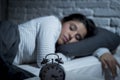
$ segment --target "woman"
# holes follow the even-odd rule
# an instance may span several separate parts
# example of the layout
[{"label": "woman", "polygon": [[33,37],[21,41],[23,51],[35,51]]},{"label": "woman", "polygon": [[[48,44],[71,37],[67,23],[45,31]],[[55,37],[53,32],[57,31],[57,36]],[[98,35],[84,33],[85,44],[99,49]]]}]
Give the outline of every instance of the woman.
[{"label": "woman", "polygon": [[[21,37],[24,43],[25,41],[27,46],[26,45],[27,50],[24,50],[23,46],[20,49],[20,45],[19,46],[20,51],[24,51],[20,53],[16,56],[21,58],[16,58],[14,62],[17,61],[16,59],[18,59],[18,62],[19,63],[27,63],[32,61],[36,61],[36,56],[37,56],[37,63],[39,67],[41,66],[40,63],[45,56],[50,53],[55,53],[55,48],[56,42],[58,46],[59,45],[71,43],[79,41],[87,37],[89,37],[94,34],[94,31],[96,27],[94,23],[91,19],[86,18],[83,14],[72,14],[65,17],[60,21],[57,17],[53,16],[49,16],[40,18],[34,19],[33,20],[23,24],[19,25],[19,29]],[[117,75],[116,65],[120,66],[119,65],[109,50],[110,49],[104,48],[98,48],[94,53],[94,55],[98,57],[100,60],[103,66],[103,71],[106,66],[108,66],[109,67],[112,73],[113,77]],[[36,50],[37,55],[36,55],[32,55],[33,52],[35,48],[35,41],[37,41],[37,45]],[[57,54],[63,57],[63,56],[65,57],[64,60],[69,58],[61,54]],[[23,52],[26,52],[26,54],[22,54]],[[21,43],[20,43],[22,46],[22,40]],[[28,36],[29,34],[30,36],[30,37]],[[36,36],[37,40],[35,38]],[[25,51],[29,50],[28,51],[28,52]],[[20,56],[21,55],[22,55],[22,57]],[[35,27],[36,25],[36,29]],[[28,31],[29,29],[29,33]],[[26,32],[26,36],[25,34]],[[29,37],[26,37],[27,36]],[[26,38],[28,39],[25,39]],[[28,40],[29,39],[31,40]],[[28,53],[30,54],[27,54]]]},{"label": "woman", "polygon": [[59,45],[66,44],[79,41],[84,38],[93,34],[95,27],[94,25],[90,24],[90,20],[85,17],[84,15],[80,14],[73,14],[66,17],[61,21],[56,17],[54,16],[49,16],[37,18],[27,22],[19,25],[18,28],[18,29],[20,33],[20,41],[19,45],[18,52],[14,61],[14,63],[18,64],[25,63],[36,62],[36,57],[37,59],[37,63],[40,68],[41,64],[40,64],[42,60],[47,54],[51,53],[55,53],[55,48],[56,42],[58,46]]},{"label": "woman", "polygon": [[[5,26],[7,27],[1,26],[0,29],[0,62],[0,74],[1,74],[0,78],[6,78],[10,80],[19,79],[21,80],[26,78],[34,76],[34,75],[31,74],[18,68],[14,65],[26,63],[30,63],[37,62],[37,63],[39,67],[41,66],[41,62],[46,55],[50,53],[55,53],[55,48],[56,44],[59,45],[61,45],[79,41],[84,38],[89,36],[93,34],[95,27],[94,23],[89,19],[87,19],[84,15],[80,14],[72,14],[70,15],[65,17],[61,20],[54,16],[47,16],[34,19],[31,20],[17,26],[11,26],[11,24],[6,26],[7,23],[5,21]],[[0,25],[3,25],[3,23],[0,23]],[[60,55],[64,56],[65,55],[59,54]],[[5,76],[7,77],[2,77]]]},{"label": "woman", "polygon": [[[40,17],[40,18],[33,19],[29,21],[22,24],[18,25],[19,36],[20,40],[18,46],[18,50],[13,61],[13,64],[19,64],[28,63],[37,62],[37,63],[39,67],[41,66],[41,62],[44,57],[48,54],[51,53],[55,53],[55,48],[56,44],[59,45],[61,45],[75,42],[80,41],[80,40],[90,36],[94,34],[95,27],[96,27],[93,21],[85,17],[84,15],[80,14],[72,14],[70,15],[65,17],[60,21],[57,17],[53,16]],[[104,58],[106,58],[108,59],[108,57],[106,57],[104,53],[105,53],[113,58],[112,55],[108,54],[109,53],[110,53],[108,49],[104,48],[101,48],[95,51],[95,53],[96,55],[100,55],[101,62],[104,63]],[[61,55],[65,57],[66,60],[69,58],[61,54],[58,55],[62,56]],[[115,69],[111,72],[114,74],[117,73],[114,71]],[[112,66],[111,69],[112,70],[115,66]],[[22,78],[26,78],[30,76],[26,76]],[[115,61],[115,59],[112,59],[112,61]],[[108,60],[107,63],[108,62],[112,63]],[[12,72],[14,70],[13,68]],[[109,66],[108,63],[107,65]],[[99,54],[98,53],[99,51]],[[116,66],[116,63],[115,64]]]}]

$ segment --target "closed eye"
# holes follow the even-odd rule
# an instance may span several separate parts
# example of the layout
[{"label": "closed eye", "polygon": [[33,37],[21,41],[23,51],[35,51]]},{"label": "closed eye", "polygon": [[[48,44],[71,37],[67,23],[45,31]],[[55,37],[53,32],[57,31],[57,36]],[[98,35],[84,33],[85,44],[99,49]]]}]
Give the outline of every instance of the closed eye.
[{"label": "closed eye", "polygon": [[77,30],[77,26],[73,24],[70,24],[70,27],[69,27],[71,31],[76,31]]},{"label": "closed eye", "polygon": [[82,38],[80,34],[76,34],[75,36],[76,40],[80,41],[81,39],[82,41]]}]

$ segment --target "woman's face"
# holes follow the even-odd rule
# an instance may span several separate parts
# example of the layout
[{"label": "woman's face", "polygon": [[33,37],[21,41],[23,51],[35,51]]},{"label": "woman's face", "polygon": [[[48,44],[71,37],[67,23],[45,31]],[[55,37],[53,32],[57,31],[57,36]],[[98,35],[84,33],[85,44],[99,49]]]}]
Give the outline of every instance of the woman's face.
[{"label": "woman's face", "polygon": [[58,40],[58,45],[71,43],[79,41],[84,38],[87,33],[87,30],[84,24],[78,21],[68,21],[62,24],[62,30]]}]

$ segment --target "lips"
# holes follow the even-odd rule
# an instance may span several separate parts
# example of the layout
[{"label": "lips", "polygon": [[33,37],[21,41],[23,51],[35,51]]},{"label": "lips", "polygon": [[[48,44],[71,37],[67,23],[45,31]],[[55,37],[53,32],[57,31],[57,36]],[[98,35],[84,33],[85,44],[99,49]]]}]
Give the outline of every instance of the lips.
[{"label": "lips", "polygon": [[69,40],[69,38],[66,38],[68,37],[64,35],[63,38],[64,43],[67,43]]}]

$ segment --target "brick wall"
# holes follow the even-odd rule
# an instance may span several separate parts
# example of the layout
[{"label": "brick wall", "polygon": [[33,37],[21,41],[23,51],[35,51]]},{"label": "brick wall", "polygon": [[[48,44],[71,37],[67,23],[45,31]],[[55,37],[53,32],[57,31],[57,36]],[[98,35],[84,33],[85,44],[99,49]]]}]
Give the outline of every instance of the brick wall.
[{"label": "brick wall", "polygon": [[66,15],[73,13],[82,13],[86,15],[88,17],[92,19],[93,19],[97,26],[100,26],[108,29],[113,31],[114,32],[118,31],[119,34],[120,32],[120,0],[9,0],[8,15],[8,19],[11,20],[16,23],[21,23],[31,19],[34,18],[47,15],[55,15],[61,18]]}]

